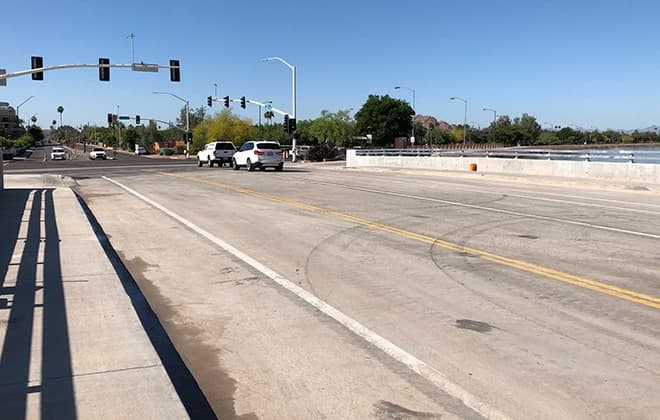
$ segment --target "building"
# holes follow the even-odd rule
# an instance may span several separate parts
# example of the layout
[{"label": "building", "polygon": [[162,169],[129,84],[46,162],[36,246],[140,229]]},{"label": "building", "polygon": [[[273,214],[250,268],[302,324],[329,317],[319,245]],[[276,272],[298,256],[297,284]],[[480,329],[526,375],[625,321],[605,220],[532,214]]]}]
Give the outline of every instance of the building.
[{"label": "building", "polygon": [[15,109],[6,102],[0,102],[0,136],[11,139],[17,138],[24,134],[25,130],[21,126]]}]

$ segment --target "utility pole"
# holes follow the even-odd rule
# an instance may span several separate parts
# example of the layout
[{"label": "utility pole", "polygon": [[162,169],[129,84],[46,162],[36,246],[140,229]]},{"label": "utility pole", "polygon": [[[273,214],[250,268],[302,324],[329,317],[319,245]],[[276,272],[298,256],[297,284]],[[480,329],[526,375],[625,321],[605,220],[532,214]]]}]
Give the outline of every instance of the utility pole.
[{"label": "utility pole", "polygon": [[129,37],[126,37],[131,39],[131,63],[135,63],[134,54],[134,44],[135,34],[131,32],[128,36]]}]

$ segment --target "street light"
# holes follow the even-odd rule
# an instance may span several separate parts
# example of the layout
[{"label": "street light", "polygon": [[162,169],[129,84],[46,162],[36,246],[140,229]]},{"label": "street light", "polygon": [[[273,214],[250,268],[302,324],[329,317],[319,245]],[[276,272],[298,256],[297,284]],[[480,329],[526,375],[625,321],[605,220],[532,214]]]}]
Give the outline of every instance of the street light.
[{"label": "street light", "polygon": [[[296,119],[296,66],[290,64],[282,58],[278,57],[271,57],[262,59],[262,61],[278,61],[282,63],[288,67],[292,70],[292,112],[290,115],[291,118]],[[296,152],[295,154],[296,144],[296,136],[294,135],[292,139],[292,162],[295,162],[296,158]]]},{"label": "street light", "polygon": [[465,149],[466,134],[467,120],[467,100],[462,98],[456,97],[451,97],[450,100],[458,100],[463,102],[464,104],[464,120],[463,141],[463,149]]},{"label": "street light", "polygon": [[20,122],[19,111],[20,107],[31,99],[35,97],[31,95],[18,105],[16,107],[16,114],[17,120],[19,120]]},{"label": "street light", "polygon": [[495,109],[487,108],[482,108],[482,111],[489,111],[493,112],[493,120],[492,135],[493,143],[495,143],[495,128],[497,111]]},{"label": "street light", "polygon": [[412,132],[412,141],[414,144],[415,138],[415,130],[414,115],[416,114],[415,97],[415,89],[403,86],[395,86],[394,88],[395,90],[402,89],[400,88],[406,89],[412,92],[413,100],[412,105],[413,111]]},{"label": "street light", "polygon": [[182,101],[186,104],[186,158],[190,157],[189,156],[189,101],[182,98],[172,93],[168,92],[151,92],[154,94],[166,94],[174,97]]}]

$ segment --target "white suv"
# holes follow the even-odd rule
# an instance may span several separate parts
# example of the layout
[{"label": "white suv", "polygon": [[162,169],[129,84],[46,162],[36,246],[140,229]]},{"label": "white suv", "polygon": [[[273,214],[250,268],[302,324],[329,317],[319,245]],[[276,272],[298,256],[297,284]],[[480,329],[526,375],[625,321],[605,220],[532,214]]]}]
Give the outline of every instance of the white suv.
[{"label": "white suv", "polygon": [[89,155],[91,160],[101,159],[106,160],[107,156],[106,155],[105,149],[104,149],[100,147],[93,147],[93,149],[91,150]]},{"label": "white suv", "polygon": [[51,153],[51,160],[61,159],[64,160],[66,159],[66,152],[64,148],[62,147],[56,146],[52,148]]},{"label": "white suv", "polygon": [[239,170],[240,166],[245,166],[250,172],[257,168],[264,171],[267,167],[271,167],[278,171],[282,171],[284,164],[283,152],[279,143],[274,141],[247,141],[233,156],[233,166],[235,170]]}]

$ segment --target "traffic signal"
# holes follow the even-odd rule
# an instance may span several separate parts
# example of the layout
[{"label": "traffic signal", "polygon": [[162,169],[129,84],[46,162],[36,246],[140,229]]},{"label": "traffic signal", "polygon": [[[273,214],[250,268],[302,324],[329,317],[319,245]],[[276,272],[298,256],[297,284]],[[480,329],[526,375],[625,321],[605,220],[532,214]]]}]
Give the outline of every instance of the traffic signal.
[{"label": "traffic signal", "polygon": [[110,79],[110,60],[107,58],[99,58],[99,80],[102,81],[109,81]]},{"label": "traffic signal", "polygon": [[113,115],[112,113],[108,113],[107,116],[107,120],[108,124],[112,124],[113,120]]},{"label": "traffic signal", "polygon": [[245,96],[244,96],[240,98],[240,104],[241,108],[245,109],[246,107],[246,100]]},{"label": "traffic signal", "polygon": [[[43,57],[36,56],[32,56],[31,59],[31,68],[34,69],[43,68]],[[38,72],[36,73],[32,73],[32,80],[43,80],[43,72]]]},{"label": "traffic signal", "polygon": [[139,125],[140,123],[140,119],[141,121],[140,115],[136,115],[135,119],[136,125]]},{"label": "traffic signal", "polygon": [[173,82],[180,82],[180,64],[179,60],[170,60],[170,80]]},{"label": "traffic signal", "polygon": [[211,96],[208,96],[207,99],[207,103],[209,107],[212,107],[212,103],[213,101]]},{"label": "traffic signal", "polygon": [[283,128],[286,133],[289,133],[289,115],[287,114],[285,114],[283,118],[283,125],[282,123]]},{"label": "traffic signal", "polygon": [[225,96],[223,99],[225,108],[229,108],[230,99],[229,96]]},{"label": "traffic signal", "polygon": [[289,118],[288,126],[289,130],[289,131],[287,132],[292,133],[296,131],[296,119],[294,118]]}]

